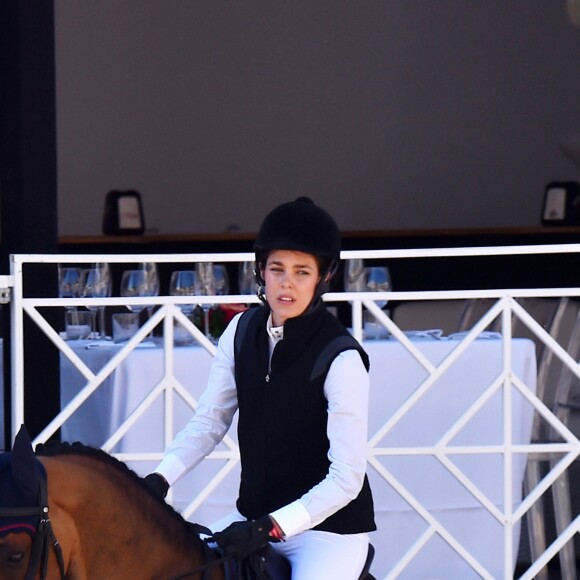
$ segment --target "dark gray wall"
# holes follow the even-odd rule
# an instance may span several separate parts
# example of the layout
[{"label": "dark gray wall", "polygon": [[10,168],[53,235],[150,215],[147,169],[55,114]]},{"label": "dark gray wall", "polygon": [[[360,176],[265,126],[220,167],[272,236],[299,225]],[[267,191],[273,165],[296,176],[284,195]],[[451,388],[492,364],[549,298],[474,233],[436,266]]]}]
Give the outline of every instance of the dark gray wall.
[{"label": "dark gray wall", "polygon": [[537,226],[546,182],[557,179],[580,179],[580,170],[558,152],[558,142],[580,132],[580,33],[567,18],[564,0],[393,0],[350,2],[309,0],[269,1],[102,0],[95,2],[56,0],[59,234],[99,234],[105,192],[111,189],[138,189],[142,192],[148,228],[164,233],[221,232],[233,223],[243,231],[255,231],[264,213],[276,204],[306,193],[331,210],[344,230],[423,228]]},{"label": "dark gray wall", "polygon": [[[0,1],[0,206],[1,210],[0,253],[0,273],[8,274],[11,253],[53,253],[58,251],[55,102],[54,12],[52,0],[40,2],[21,0]],[[25,378],[24,391],[25,425],[31,437],[35,437],[60,409],[59,380],[59,358],[44,333],[25,315],[23,340],[24,352],[23,361]],[[0,391],[0,429],[0,445],[11,445],[11,369],[14,362],[10,338],[12,322],[7,304],[0,307],[0,333],[5,339],[0,345],[1,364]],[[55,269],[40,265],[25,267],[23,295],[29,297],[56,295],[57,279]],[[56,324],[58,313],[43,311],[49,323]]]}]

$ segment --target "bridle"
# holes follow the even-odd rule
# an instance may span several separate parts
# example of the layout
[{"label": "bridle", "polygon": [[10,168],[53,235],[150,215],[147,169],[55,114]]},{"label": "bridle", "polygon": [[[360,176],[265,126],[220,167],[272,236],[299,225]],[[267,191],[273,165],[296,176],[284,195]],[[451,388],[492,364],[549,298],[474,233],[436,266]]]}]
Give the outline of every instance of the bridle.
[{"label": "bridle", "polygon": [[55,536],[49,516],[49,511],[47,497],[47,491],[46,476],[44,472],[39,485],[39,505],[28,507],[0,508],[0,518],[8,518],[38,516],[39,522],[36,531],[32,537],[30,558],[25,580],[34,580],[36,573],[40,568],[40,580],[46,579],[50,545],[51,543],[57,559],[61,580],[65,580],[65,574],[64,563],[61,546]]}]

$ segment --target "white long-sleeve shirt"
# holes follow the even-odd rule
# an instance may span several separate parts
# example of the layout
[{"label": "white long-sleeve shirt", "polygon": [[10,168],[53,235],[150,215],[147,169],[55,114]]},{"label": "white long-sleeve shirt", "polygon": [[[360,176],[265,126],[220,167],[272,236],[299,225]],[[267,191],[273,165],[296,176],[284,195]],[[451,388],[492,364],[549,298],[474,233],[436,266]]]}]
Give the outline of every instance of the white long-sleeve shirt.
[{"label": "white long-sleeve shirt", "polygon": [[[347,350],[338,355],[331,365],[324,386],[324,393],[328,403],[328,417],[327,434],[330,444],[328,455],[330,466],[326,477],[301,497],[271,514],[288,537],[315,526],[356,498],[361,489],[366,469],[369,376],[357,350]],[[164,476],[168,483],[172,485],[210,454],[229,429],[238,406],[234,370],[234,338],[240,314],[229,323],[219,342],[216,354],[212,362],[207,388],[201,396],[195,414],[166,450],[164,458],[155,471]],[[281,338],[282,332],[278,329],[268,328],[272,349]]]}]

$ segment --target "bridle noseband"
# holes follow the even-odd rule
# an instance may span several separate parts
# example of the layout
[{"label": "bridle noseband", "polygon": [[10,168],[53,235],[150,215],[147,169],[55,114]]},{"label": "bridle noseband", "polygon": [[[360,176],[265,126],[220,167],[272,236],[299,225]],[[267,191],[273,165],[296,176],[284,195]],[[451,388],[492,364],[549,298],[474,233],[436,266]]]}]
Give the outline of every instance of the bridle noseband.
[{"label": "bridle noseband", "polygon": [[49,540],[52,545],[57,559],[61,580],[65,580],[65,574],[64,563],[61,546],[55,536],[49,516],[49,511],[47,497],[47,491],[46,476],[41,478],[39,486],[39,505],[28,507],[0,508],[0,518],[8,518],[38,516],[39,522],[36,531],[32,537],[30,558],[25,580],[33,580],[38,569],[40,569],[40,579],[45,580],[47,573],[49,550]]}]

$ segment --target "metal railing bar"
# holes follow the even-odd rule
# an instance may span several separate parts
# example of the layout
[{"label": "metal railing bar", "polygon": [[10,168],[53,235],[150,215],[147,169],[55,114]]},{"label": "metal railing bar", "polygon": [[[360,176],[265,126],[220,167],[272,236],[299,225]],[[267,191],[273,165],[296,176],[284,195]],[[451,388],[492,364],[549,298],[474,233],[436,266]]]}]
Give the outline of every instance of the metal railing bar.
[{"label": "metal railing bar", "polygon": [[43,254],[18,254],[13,256],[15,264],[36,263],[43,264],[76,263],[80,264],[104,262],[115,263],[141,263],[145,261],[158,263],[205,262],[231,262],[252,261],[256,258],[253,252],[235,252],[217,253],[199,253],[143,254],[139,253],[127,254]]},{"label": "metal railing bar", "polygon": [[[503,440],[505,448],[503,454],[503,481],[504,503],[503,507],[504,515],[504,538],[511,537],[513,526],[511,519],[513,512],[513,453],[512,449],[513,441],[512,421],[513,417],[513,392],[509,378],[512,368],[512,310],[513,298],[505,297],[505,306],[502,311],[501,318],[503,357],[503,373],[504,377],[503,386]],[[504,571],[510,567],[513,560],[513,543],[506,541],[504,545]]]},{"label": "metal railing bar", "polygon": [[463,486],[499,523],[504,523],[504,514],[481,490],[473,481],[466,476],[464,472],[460,469],[443,453],[438,453],[435,456],[440,462]]},{"label": "metal railing bar", "polygon": [[[323,297],[324,302],[354,302],[359,303],[363,301],[372,302],[386,300],[391,302],[406,301],[447,300],[488,298],[501,298],[507,295],[517,298],[539,298],[580,297],[580,288],[566,288],[528,289],[469,290],[427,291],[375,292],[328,292]],[[130,298],[114,296],[103,298],[22,298],[21,303],[34,307],[95,306],[126,306],[133,305],[147,306],[151,305],[158,306],[169,304],[241,304],[260,304],[260,300],[255,295],[229,295],[195,296],[178,296],[134,297]]]},{"label": "metal railing bar", "polygon": [[397,425],[400,420],[412,409],[415,404],[457,360],[468,347],[476,338],[479,333],[488,325],[487,319],[493,319],[495,310],[501,310],[501,304],[499,303],[490,309],[490,310],[470,332],[443,360],[401,405],[385,423],[369,440],[369,445],[374,446]]},{"label": "metal railing bar", "polygon": [[366,258],[371,259],[402,258],[455,257],[496,256],[519,255],[552,254],[580,253],[580,244],[550,244],[548,245],[525,245],[503,246],[468,247],[434,248],[377,250],[342,250],[340,259]]},{"label": "metal railing bar", "polygon": [[512,377],[512,383],[518,390],[544,419],[565,439],[571,444],[575,446],[580,446],[580,441],[564,423],[539,399],[532,393],[530,391],[528,387],[514,374]]},{"label": "metal railing bar", "polygon": [[[187,318],[179,308],[175,308],[171,310],[173,318],[182,324],[189,332],[196,341],[213,357],[216,351],[216,345],[206,337],[204,333],[198,328],[195,325],[191,320]],[[166,343],[166,351],[169,350]],[[171,332],[173,332],[172,328]],[[169,336],[168,332],[167,336]]]},{"label": "metal railing bar", "polygon": [[[150,330],[157,324],[156,320],[163,318],[163,311],[159,309],[136,333],[101,369],[61,411],[37,436],[33,441],[33,445],[46,441],[49,438],[57,431],[72,414],[100,385],[119,365],[130,353],[139,342],[148,335]],[[23,422],[24,418],[23,416],[20,421]]]},{"label": "metal railing bar", "polygon": [[[166,449],[172,441],[174,434],[173,424],[174,410],[174,392],[173,385],[176,381],[174,366],[174,348],[164,348],[163,357],[164,378],[165,380],[164,385],[168,386],[164,391],[163,395],[164,399],[163,444],[163,448]],[[163,321],[164,339],[174,341],[173,327],[176,308],[168,305],[166,315]]]},{"label": "metal railing bar", "polygon": [[390,571],[384,580],[397,579],[399,576],[412,561],[415,555],[419,553],[421,550],[436,533],[432,527],[427,527],[424,532],[420,535],[410,548]]},{"label": "metal railing bar", "polygon": [[[399,482],[397,478],[378,461],[374,458],[370,458],[369,463],[383,478],[400,495],[403,500],[407,502],[428,525],[433,528],[438,535],[443,539],[483,578],[493,580],[493,578],[489,573],[455,538],[445,527],[441,525],[437,519],[408,491],[406,487]],[[407,553],[416,556],[418,552],[415,550],[416,546],[412,546]]]},{"label": "metal railing bar", "polygon": [[378,306],[375,302],[371,301],[363,300],[363,304],[393,335],[405,348],[413,357],[427,372],[432,373],[436,370],[436,366],[424,355],[418,347],[414,345],[411,341],[397,325],[391,320],[385,314]]},{"label": "metal railing bar", "polygon": [[24,305],[24,310],[39,327],[51,341],[74,365],[87,380],[93,379],[95,375],[65,341],[59,336],[57,332],[39,312],[35,308]]},{"label": "metal railing bar", "polygon": [[436,290],[402,291],[366,292],[329,292],[323,295],[324,302],[342,302],[354,300],[386,300],[391,302],[402,301],[452,300],[461,299],[494,298],[501,298],[505,296],[511,296],[515,298],[544,297],[553,297],[557,298],[566,296],[573,297],[580,297],[580,287],[559,287],[557,288],[507,288],[464,290]]},{"label": "metal railing bar", "polygon": [[101,298],[23,298],[23,303],[30,306],[37,307],[92,306],[146,306],[153,305],[158,306],[172,304],[178,305],[205,304],[256,303],[260,303],[259,299],[255,296],[245,295],[216,295],[201,296],[197,295],[187,296],[168,296],[134,297],[124,297],[116,296]]},{"label": "metal railing bar", "polygon": [[189,503],[183,512],[183,516],[186,518],[190,517],[204,501],[218,486],[232,470],[235,467],[239,464],[239,457],[235,459],[230,459],[226,461],[225,465],[221,467],[217,473],[204,488],[194,499],[193,501]]},{"label": "metal railing bar", "polygon": [[495,379],[469,407],[454,423],[450,428],[434,445],[437,448],[442,448],[448,446],[451,441],[480,410],[489,400],[500,389],[505,378],[505,374],[502,373]]},{"label": "metal railing bar", "polygon": [[[384,446],[380,447],[368,447],[367,452],[369,456],[415,456],[428,455],[433,456],[437,454],[438,450],[432,446],[401,446],[395,447]],[[512,446],[514,453],[523,454],[536,453],[573,453],[579,449],[578,445],[574,445],[566,443],[543,443],[541,444],[527,444],[519,445],[515,444]],[[491,445],[450,446],[445,449],[445,455],[470,455],[479,454],[486,455],[491,454],[498,455],[502,453],[505,448],[504,444]]]},{"label": "metal railing bar", "polygon": [[520,580],[531,580],[545,567],[567,542],[571,540],[575,534],[580,533],[580,515],[578,515],[554,541],[546,550],[538,560],[537,559],[520,578]]},{"label": "metal railing bar", "polygon": [[165,389],[166,381],[166,377],[164,376],[127,417],[106,441],[102,446],[102,449],[109,453],[110,453],[123,437],[135,424],[151,406],[159,396]]},{"label": "metal railing bar", "polygon": [[355,294],[352,299],[351,303],[352,303],[351,311],[352,319],[352,332],[354,337],[359,343],[363,343],[363,335],[362,331],[363,325],[363,319],[362,302],[360,298],[354,293],[351,294]]},{"label": "metal railing bar", "polygon": [[[122,461],[160,461],[164,455],[163,450],[158,452],[118,452],[112,453],[113,456]],[[235,450],[227,451],[223,451],[214,451],[206,457],[206,459],[221,460],[239,459],[239,454]]]},{"label": "metal railing bar", "polygon": [[11,411],[12,439],[16,436],[17,430],[23,422],[24,414],[24,350],[23,346],[24,340],[24,312],[22,306],[23,293],[22,274],[22,266],[14,261],[14,256],[11,255],[10,260],[11,273],[14,285],[12,289],[12,299],[10,303],[10,307],[11,327],[10,331],[11,349],[11,403],[12,407]]},{"label": "metal railing bar", "polygon": [[[175,383],[167,386],[176,392],[183,400],[187,404],[194,410],[197,408],[198,402],[180,382],[174,377]],[[235,443],[231,436],[226,433],[223,438],[222,441],[226,446],[232,450],[237,450],[238,448],[237,443]]]},{"label": "metal railing bar", "polygon": [[578,453],[570,452],[562,457],[557,463],[528,494],[517,509],[514,515],[518,518],[521,518],[530,508],[533,503],[555,482],[557,478],[561,476],[577,457]]}]

